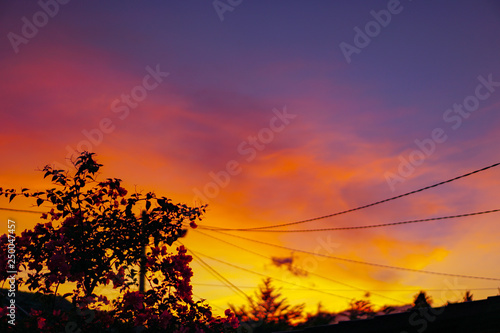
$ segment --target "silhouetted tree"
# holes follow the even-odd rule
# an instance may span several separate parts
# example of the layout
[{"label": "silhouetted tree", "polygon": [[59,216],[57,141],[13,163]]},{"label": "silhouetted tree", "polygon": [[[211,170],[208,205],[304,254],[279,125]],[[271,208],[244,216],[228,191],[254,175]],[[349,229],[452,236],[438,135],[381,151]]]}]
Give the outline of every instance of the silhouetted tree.
[{"label": "silhouetted tree", "polygon": [[[192,259],[183,246],[177,247],[176,252],[171,251],[170,246],[186,233],[186,224],[195,227],[206,207],[192,208],[182,204],[174,204],[169,198],[156,196],[154,192],[130,194],[121,184],[121,179],[97,180],[102,165],[95,161],[92,153],[84,152],[74,161],[75,171],[70,172],[47,166],[43,169],[45,178],[50,177],[54,187],[41,191],[6,189],[0,188],[0,196],[5,196],[10,201],[19,196],[35,199],[38,206],[53,208],[40,216],[46,223],[38,223],[33,230],[25,230],[19,236],[12,232],[0,236],[0,283],[10,277],[6,272],[8,244],[15,244],[16,261],[9,264],[10,269],[22,272],[16,279],[19,286],[25,285],[31,290],[55,296],[61,284],[74,283],[73,292],[63,296],[71,296],[75,312],[81,308],[96,310],[94,319],[89,322],[76,315],[72,318],[65,313],[49,308],[32,313],[25,324],[31,329],[37,327],[40,332],[58,332],[63,330],[68,320],[78,321],[82,331],[90,332],[98,328],[118,328],[121,333],[124,329],[141,328],[144,332],[173,331],[192,332],[209,331],[213,332],[232,331],[237,327],[237,320],[228,308],[225,318],[213,317],[210,307],[206,303],[193,301],[191,281],[192,271],[189,265]],[[103,295],[95,295],[98,286],[104,287],[112,283],[113,288],[119,288],[120,296],[112,302],[111,311],[104,311],[111,302]],[[149,286],[148,291],[138,292],[131,289],[138,286],[136,267],[140,266],[141,260],[145,260],[143,275]],[[0,308],[0,325],[5,324],[5,308]],[[21,329],[18,321],[16,328]]]},{"label": "silhouetted tree", "polygon": [[321,303],[318,303],[318,305],[316,313],[308,313],[306,316],[305,321],[297,325],[298,328],[304,328],[324,325],[328,325],[329,324],[335,319],[336,315],[335,313],[331,313],[323,310],[323,307]]},{"label": "silhouetted tree", "polygon": [[302,312],[304,308],[305,304],[290,306],[286,298],[282,296],[278,289],[273,286],[271,278],[266,278],[256,294],[255,300],[250,297],[248,307],[244,305],[237,309],[233,305],[229,305],[241,323],[241,330],[255,333],[262,332],[272,332],[291,329],[294,321],[299,320],[302,316]]},{"label": "silhouetted tree", "polygon": [[397,310],[395,306],[388,305],[384,305],[379,311],[384,313],[386,315],[396,311]]},{"label": "silhouetted tree", "polygon": [[465,302],[469,302],[473,301],[473,295],[470,290],[467,290],[464,295],[463,300]]},{"label": "silhouetted tree", "polygon": [[374,316],[375,312],[374,311],[373,306],[370,301],[367,299],[365,300],[355,300],[351,301],[349,309],[347,311],[349,312],[349,316],[350,320],[361,319],[369,318]]},{"label": "silhouetted tree", "polygon": [[425,291],[422,291],[414,297],[413,307],[414,309],[421,308],[430,308],[432,303],[432,301],[431,297],[427,295]]}]

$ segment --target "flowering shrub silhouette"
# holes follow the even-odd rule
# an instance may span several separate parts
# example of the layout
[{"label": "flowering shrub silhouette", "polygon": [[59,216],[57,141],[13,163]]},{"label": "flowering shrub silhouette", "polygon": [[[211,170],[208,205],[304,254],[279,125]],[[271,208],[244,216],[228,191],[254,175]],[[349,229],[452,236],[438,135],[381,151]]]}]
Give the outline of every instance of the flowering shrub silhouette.
[{"label": "flowering shrub silhouette", "polygon": [[[102,165],[95,162],[93,153],[84,152],[74,161],[75,170],[74,174],[47,166],[43,169],[45,178],[50,177],[55,188],[34,192],[24,188],[20,191],[0,188],[0,194],[12,201],[17,195],[36,199],[37,206],[48,205],[52,209],[40,217],[47,222],[37,224],[33,230],[26,230],[16,237],[16,267],[19,272],[17,283],[39,293],[56,296],[59,285],[70,282],[75,285],[74,292],[63,296],[72,298],[73,311],[67,312],[51,308],[40,311],[33,310],[29,316],[16,323],[16,329],[24,327],[36,331],[57,332],[68,331],[68,321],[73,325],[72,331],[78,330],[100,332],[124,332],[139,328],[144,332],[233,332],[238,326],[238,321],[231,311],[226,311],[226,317],[214,317],[208,304],[202,301],[195,302],[192,297],[191,278],[193,274],[189,264],[192,259],[183,246],[177,247],[175,253],[168,250],[176,240],[186,234],[185,224],[195,229],[206,207],[191,208],[183,204],[175,204],[167,197],[158,197],[153,192],[131,194],[121,186],[121,180],[110,178],[100,182],[96,180]],[[7,280],[7,235],[2,235],[0,249],[0,282]],[[149,288],[143,293],[131,289],[137,285],[136,274],[142,260],[146,261],[144,275]],[[104,296],[95,294],[96,287],[111,285],[120,292],[120,296],[111,302]],[[7,318],[2,315],[0,328],[7,328]],[[5,307],[0,312],[7,312]]]}]

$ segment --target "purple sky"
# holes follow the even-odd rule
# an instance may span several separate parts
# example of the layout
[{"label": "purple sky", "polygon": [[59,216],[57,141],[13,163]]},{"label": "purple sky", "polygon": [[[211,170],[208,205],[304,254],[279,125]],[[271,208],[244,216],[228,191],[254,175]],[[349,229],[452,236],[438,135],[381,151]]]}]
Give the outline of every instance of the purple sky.
[{"label": "purple sky", "polygon": [[[46,187],[35,169],[49,163],[64,164],[69,150],[85,147],[84,141],[94,140],[90,147],[105,165],[106,175],[190,204],[200,190],[210,205],[205,224],[224,227],[242,227],[270,225],[319,216],[397,195],[498,162],[500,113],[500,4],[495,1],[271,1],[232,1],[232,9],[219,14],[211,1],[71,1],[63,5],[53,1],[4,1],[0,5],[0,100],[1,148],[0,187]],[[312,251],[322,242],[319,237],[335,237],[340,256],[398,266],[463,274],[499,277],[500,270],[490,263],[499,259],[498,218],[492,214],[485,217],[340,234],[265,234],[256,236],[271,243]],[[302,228],[363,225],[496,209],[500,171],[493,169],[453,184],[353,214],[296,226]],[[322,261],[314,270],[319,274],[341,277],[367,289],[446,289],[443,278],[371,269]],[[244,255],[212,239],[206,253],[275,277],[286,274],[264,260]],[[194,291],[220,306],[241,302],[229,289],[196,286]],[[211,173],[221,173],[233,159],[242,170],[230,178],[229,184],[210,189]],[[146,80],[150,86],[156,82],[146,67],[167,73],[131,107],[121,96],[140,92]],[[260,279],[211,262],[237,284],[256,285]],[[365,32],[368,23],[370,42],[346,58],[340,45],[356,47],[356,27]],[[292,302],[307,301],[313,307],[325,295],[296,290],[288,295]],[[241,241],[242,245],[271,256],[286,256],[291,253]],[[194,231],[185,244],[199,250],[210,241]],[[14,217],[29,227],[38,222],[30,215],[0,212],[0,218]],[[310,277],[299,283],[324,289],[338,287]],[[196,283],[214,279],[194,263]],[[469,288],[496,287],[486,282],[465,280],[459,282]],[[388,7],[393,12],[385,27],[376,24],[371,10],[387,20]],[[410,301],[413,292],[393,292],[389,295]],[[327,306],[336,310],[346,304],[334,298]],[[401,161],[410,161],[416,161],[406,176]],[[49,3],[53,18],[43,14],[41,4]],[[286,109],[291,118],[272,120]],[[20,201],[13,206],[25,209],[32,203]],[[454,104],[465,104],[462,112],[454,112]],[[33,22],[40,24],[36,33],[28,29]],[[426,142],[428,154],[414,142]],[[347,297],[361,297],[359,293],[343,292]],[[483,297],[494,291],[474,292]],[[107,132],[99,128],[103,118]],[[382,305],[387,300],[373,299]],[[257,138],[255,147],[249,137]]]}]

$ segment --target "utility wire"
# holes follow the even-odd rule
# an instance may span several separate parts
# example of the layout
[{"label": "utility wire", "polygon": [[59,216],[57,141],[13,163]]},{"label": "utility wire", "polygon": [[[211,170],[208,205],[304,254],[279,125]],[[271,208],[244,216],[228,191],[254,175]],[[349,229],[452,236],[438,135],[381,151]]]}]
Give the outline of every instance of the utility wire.
[{"label": "utility wire", "polygon": [[203,232],[196,229],[193,230],[207,237],[209,237],[217,240],[224,243],[228,244],[232,246],[240,249],[253,254],[260,257],[267,259],[271,259],[272,261],[272,258],[268,256],[260,254],[260,253],[253,251],[237,245],[221,239],[217,237],[213,236]]},{"label": "utility wire", "polygon": [[[223,312],[227,309],[224,309],[224,308],[214,304],[210,304],[209,306],[211,307],[214,306]],[[202,297],[201,297],[195,294],[192,295],[194,296],[200,300],[201,301],[203,301],[207,299]],[[221,286],[227,286],[225,285],[218,285]]]},{"label": "utility wire", "polygon": [[10,208],[0,207],[0,210],[7,211],[19,212],[28,213],[38,214],[42,214],[45,212],[29,210],[15,209]]},{"label": "utility wire", "polygon": [[[404,303],[403,301],[399,300],[372,292],[372,291],[350,285],[321,275],[308,271],[296,266],[290,266],[304,272],[308,274],[313,275],[326,280],[348,287],[358,291],[362,291],[366,293],[370,293],[376,296],[394,301],[401,302],[399,303]],[[258,256],[262,257],[266,259],[273,260],[273,258],[261,254],[229,242],[216,237],[197,230],[194,230],[208,237],[210,237],[219,241],[240,249]]]},{"label": "utility wire", "polygon": [[[195,260],[204,268],[216,278],[223,283],[230,289],[240,296],[242,296],[246,301],[249,297],[240,289],[233,284],[223,276],[219,273],[212,267],[189,249],[185,248],[195,257]],[[182,243],[178,241],[181,245]]]},{"label": "utility wire", "polygon": [[395,222],[380,224],[360,226],[342,227],[323,228],[313,229],[280,230],[247,229],[227,228],[213,228],[200,226],[200,229],[206,230],[221,231],[236,231],[259,232],[265,232],[286,233],[309,232],[334,231],[364,229],[384,227],[408,224],[442,220],[465,217],[473,216],[492,213],[496,212],[500,212],[500,209],[495,209],[493,210],[483,211],[471,213],[467,213],[456,215],[445,216],[432,218],[411,220],[405,221]]},{"label": "utility wire", "polygon": [[[16,305],[15,303],[15,307],[21,310],[26,316],[31,317],[32,315],[24,309],[17,303]],[[5,294],[1,291],[0,290],[0,294],[7,299],[7,295]],[[6,292],[7,294],[7,289]]]},{"label": "utility wire", "polygon": [[[475,291],[498,290],[498,287],[494,287],[490,288],[476,288],[442,289],[428,289],[424,288],[416,289],[374,289],[370,291],[385,292],[419,292],[423,290],[427,292],[455,291],[466,291],[468,290]],[[223,284],[203,283],[194,283],[192,284],[197,286],[212,287],[227,287]],[[357,291],[351,289],[331,289],[327,288],[322,290],[329,291],[346,292]],[[283,287],[280,289],[287,290],[308,290],[303,288],[291,288]],[[238,286],[239,288],[244,289],[254,289],[254,286]],[[362,290],[357,290],[361,292],[365,292]]]},{"label": "utility wire", "polygon": [[[322,216],[298,221],[279,224],[269,226],[265,226],[241,229],[240,231],[247,230],[269,229],[274,228],[293,225],[305,223],[327,218],[344,214],[360,210],[394,200],[420,192],[445,184],[452,182],[456,180],[464,178],[500,165],[500,163],[496,163],[491,165],[459,176],[425,187],[409,192],[389,198],[365,205],[350,209],[326,215]],[[212,226],[211,228],[217,228]],[[224,230],[223,228],[218,230]]]},{"label": "utility wire", "polygon": [[241,267],[213,257],[209,256],[205,254],[197,253],[200,255],[218,262],[222,263],[231,267],[245,271],[249,273],[261,276],[285,283],[291,285],[297,286],[301,288],[305,288],[308,290],[314,291],[325,294],[330,295],[341,298],[346,299],[350,301],[352,300],[351,298],[331,293],[316,289],[303,286],[290,282],[276,278],[260,273]]},{"label": "utility wire", "polygon": [[[249,296],[239,288],[219,273],[216,270],[203,260],[195,253],[191,250],[186,248],[195,258],[198,262],[202,264],[202,266],[210,272],[216,277],[219,279],[220,278],[222,282],[227,284],[227,285],[231,290],[233,287],[235,292],[241,296],[246,300],[249,300]],[[182,244],[181,242],[178,243]]]},{"label": "utility wire", "polygon": [[240,236],[227,233],[221,231],[211,230],[212,231],[253,242],[287,250],[291,251],[300,252],[308,254],[315,256],[319,256],[331,259],[352,263],[365,265],[382,268],[413,272],[425,274],[454,277],[473,279],[487,280],[494,281],[500,281],[500,278],[495,278],[475,276],[456,274],[437,272],[425,270],[421,270],[408,268],[403,267],[380,264],[356,260],[340,257],[317,253],[315,253],[308,251],[296,249],[274,244],[264,242]]},{"label": "utility wire", "polygon": [[212,267],[195,254],[191,252],[196,259],[211,271],[221,278],[221,279],[227,283],[230,288],[234,288],[243,298],[243,299],[247,300],[249,299],[248,295],[239,288],[219,273]]}]

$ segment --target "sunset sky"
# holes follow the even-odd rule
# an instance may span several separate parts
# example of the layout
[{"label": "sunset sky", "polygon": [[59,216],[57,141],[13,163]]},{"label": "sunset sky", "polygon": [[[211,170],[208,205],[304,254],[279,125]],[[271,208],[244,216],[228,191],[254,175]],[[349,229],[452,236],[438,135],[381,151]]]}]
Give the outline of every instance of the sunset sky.
[{"label": "sunset sky", "polygon": [[[37,170],[48,164],[69,168],[69,158],[79,150],[93,151],[104,166],[102,177],[120,177],[128,188],[149,191],[189,205],[210,205],[199,229],[190,230],[182,242],[227,279],[251,296],[264,276],[274,277],[291,304],[306,303],[308,311],[314,311],[319,301],[329,310],[343,310],[351,298],[362,298],[366,290],[372,292],[370,299],[377,305],[411,302],[418,290],[428,290],[437,305],[460,299],[464,291],[451,289],[471,289],[477,300],[499,293],[500,281],[449,277],[356,264],[257,243],[207,230],[200,227],[241,228],[263,227],[324,216],[399,195],[500,162],[500,5],[495,1],[294,1],[129,1],[7,0],[0,3],[0,157],[0,187],[42,189],[51,186]],[[500,212],[476,216],[371,229],[293,233],[227,231],[227,233],[289,248],[377,264],[421,270],[500,279]],[[500,209],[500,166],[438,187],[351,213],[277,229],[284,230],[363,226]],[[194,294],[205,299],[217,309],[245,301],[194,260]],[[0,210],[1,234],[7,231],[7,218],[15,219],[19,232],[38,223],[38,215]],[[308,276],[297,276],[264,257],[293,258],[293,264],[309,272]],[[39,210],[31,200],[0,198],[0,208]],[[322,278],[343,282],[357,289]]]}]

